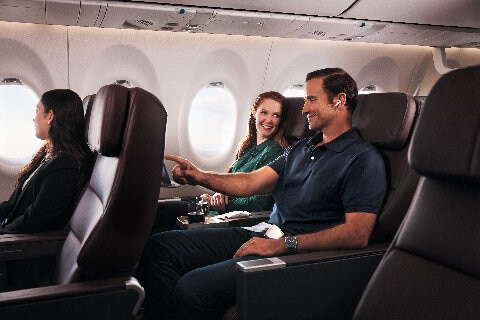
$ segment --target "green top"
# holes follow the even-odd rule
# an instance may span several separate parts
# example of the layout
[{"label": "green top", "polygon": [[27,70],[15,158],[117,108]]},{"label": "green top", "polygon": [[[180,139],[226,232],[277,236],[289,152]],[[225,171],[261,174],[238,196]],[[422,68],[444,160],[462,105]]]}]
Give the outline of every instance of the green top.
[{"label": "green top", "polygon": [[[250,172],[260,168],[268,164],[282,154],[285,151],[271,138],[258,145],[253,145],[246,149],[236,162],[234,164],[232,168],[232,172]],[[271,194],[267,195],[258,195],[242,198],[229,198],[228,204],[226,207],[226,212],[237,211],[245,211],[254,212],[270,210],[272,209],[274,202],[273,196]]]}]

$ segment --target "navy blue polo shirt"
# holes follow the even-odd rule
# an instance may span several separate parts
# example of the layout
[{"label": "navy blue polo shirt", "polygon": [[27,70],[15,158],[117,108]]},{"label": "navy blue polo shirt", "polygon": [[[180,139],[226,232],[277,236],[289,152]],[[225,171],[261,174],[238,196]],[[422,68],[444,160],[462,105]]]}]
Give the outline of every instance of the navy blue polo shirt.
[{"label": "navy blue polo shirt", "polygon": [[294,234],[310,233],[322,230],[343,223],[345,219],[345,213],[354,212],[360,212],[379,213],[386,191],[387,182],[383,159],[375,147],[361,138],[356,129],[352,128],[332,141],[320,146],[314,147],[323,137],[321,132],[310,138],[303,139],[290,147],[278,158],[268,165],[278,173],[279,179],[273,192],[275,203],[269,222],[278,225],[284,230]]}]

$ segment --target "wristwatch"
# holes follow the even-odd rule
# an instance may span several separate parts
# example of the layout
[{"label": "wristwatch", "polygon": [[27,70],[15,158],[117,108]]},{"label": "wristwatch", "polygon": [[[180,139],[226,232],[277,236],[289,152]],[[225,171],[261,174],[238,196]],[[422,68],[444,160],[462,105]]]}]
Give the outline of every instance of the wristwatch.
[{"label": "wristwatch", "polygon": [[288,236],[284,238],[285,247],[288,251],[290,253],[295,253],[297,250],[298,241],[296,237],[294,236]]}]

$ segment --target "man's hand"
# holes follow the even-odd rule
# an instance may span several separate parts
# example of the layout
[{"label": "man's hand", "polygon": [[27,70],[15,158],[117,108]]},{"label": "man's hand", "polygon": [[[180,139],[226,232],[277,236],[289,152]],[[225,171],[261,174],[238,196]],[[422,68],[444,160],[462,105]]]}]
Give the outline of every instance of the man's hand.
[{"label": "man's hand", "polygon": [[257,237],[253,237],[248,241],[243,244],[235,253],[234,257],[241,257],[250,255],[269,256],[275,256],[285,254],[287,251],[284,242],[284,238],[276,239],[261,238]]},{"label": "man's hand", "polygon": [[172,174],[173,180],[182,185],[188,184],[193,185],[197,185],[198,181],[198,178],[201,173],[202,172],[189,161],[185,159],[178,156],[170,155],[165,155],[163,159],[176,162],[177,164],[172,170]]}]

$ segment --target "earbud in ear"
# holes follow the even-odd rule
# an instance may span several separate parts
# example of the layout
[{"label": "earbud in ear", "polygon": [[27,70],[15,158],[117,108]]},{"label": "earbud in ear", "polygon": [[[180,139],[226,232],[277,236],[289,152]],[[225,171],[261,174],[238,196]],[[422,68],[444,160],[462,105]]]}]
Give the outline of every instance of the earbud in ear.
[{"label": "earbud in ear", "polygon": [[341,104],[341,100],[337,100],[336,105],[335,103],[335,107],[339,106]]}]

